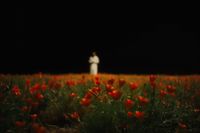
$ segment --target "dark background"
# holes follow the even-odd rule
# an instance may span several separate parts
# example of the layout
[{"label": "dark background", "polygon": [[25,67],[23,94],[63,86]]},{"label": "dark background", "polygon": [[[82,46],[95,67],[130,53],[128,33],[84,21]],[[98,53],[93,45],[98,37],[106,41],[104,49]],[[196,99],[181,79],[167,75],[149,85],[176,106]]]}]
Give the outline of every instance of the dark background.
[{"label": "dark background", "polygon": [[[180,20],[176,18],[176,16],[166,18],[164,21],[159,21],[151,16],[136,16],[135,14],[129,15],[112,11],[108,12],[84,10],[80,11],[69,11],[58,9],[44,9],[26,10],[22,8],[16,8],[16,31],[14,37],[16,41],[11,45],[4,45],[1,54],[1,60],[0,73],[34,73],[38,72],[51,73],[81,73],[89,71],[89,66],[88,59],[92,51],[96,51],[100,59],[99,72],[114,73],[140,74],[149,73],[178,74],[195,74],[200,73],[199,68],[200,64],[199,60],[200,54],[198,47],[200,36],[199,26],[198,22],[185,20]],[[10,54],[7,57],[8,50]]]}]

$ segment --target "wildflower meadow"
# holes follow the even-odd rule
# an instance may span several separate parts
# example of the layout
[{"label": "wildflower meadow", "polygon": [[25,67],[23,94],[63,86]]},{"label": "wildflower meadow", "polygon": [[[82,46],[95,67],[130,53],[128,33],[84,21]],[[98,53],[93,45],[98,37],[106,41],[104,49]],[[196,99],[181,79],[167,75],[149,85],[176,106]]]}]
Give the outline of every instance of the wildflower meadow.
[{"label": "wildflower meadow", "polygon": [[200,76],[198,75],[173,76],[169,75],[127,75],[99,74],[95,76],[84,74],[51,75],[39,73],[40,74],[24,75],[0,75],[0,132],[3,133],[84,133],[191,133],[200,133]]}]

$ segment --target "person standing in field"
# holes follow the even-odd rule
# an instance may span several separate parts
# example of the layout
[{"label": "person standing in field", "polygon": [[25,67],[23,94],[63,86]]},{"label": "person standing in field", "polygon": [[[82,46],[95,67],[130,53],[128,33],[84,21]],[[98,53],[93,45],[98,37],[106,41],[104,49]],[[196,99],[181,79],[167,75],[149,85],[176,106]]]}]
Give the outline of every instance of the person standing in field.
[{"label": "person standing in field", "polygon": [[96,52],[94,52],[93,51],[92,56],[91,55],[89,59],[90,67],[90,74],[96,75],[98,72],[98,65],[100,61],[99,62],[99,58],[96,54]]}]

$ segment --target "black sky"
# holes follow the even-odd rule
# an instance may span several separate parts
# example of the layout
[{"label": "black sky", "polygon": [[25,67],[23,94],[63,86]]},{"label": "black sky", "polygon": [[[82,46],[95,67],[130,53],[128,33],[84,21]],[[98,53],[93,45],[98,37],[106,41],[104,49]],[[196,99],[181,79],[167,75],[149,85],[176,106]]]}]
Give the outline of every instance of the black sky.
[{"label": "black sky", "polygon": [[[1,52],[1,73],[32,73],[37,72],[60,73],[73,73],[88,72],[89,65],[88,63],[88,59],[92,51],[95,50],[99,56],[101,62],[99,66],[99,72],[118,73],[164,73],[183,74],[200,73],[199,69],[200,63],[198,59],[200,56],[198,48],[200,37],[199,25],[198,23],[175,20],[159,22],[160,21],[150,21],[154,19],[152,17],[139,20],[133,16],[128,16],[116,14],[110,14],[98,12],[93,13],[92,11],[70,12],[63,10],[35,10],[29,11],[22,8],[16,8],[16,33],[15,37],[16,43],[13,45],[7,45],[3,47],[3,52]],[[9,56],[2,56],[8,51],[13,54]]]}]

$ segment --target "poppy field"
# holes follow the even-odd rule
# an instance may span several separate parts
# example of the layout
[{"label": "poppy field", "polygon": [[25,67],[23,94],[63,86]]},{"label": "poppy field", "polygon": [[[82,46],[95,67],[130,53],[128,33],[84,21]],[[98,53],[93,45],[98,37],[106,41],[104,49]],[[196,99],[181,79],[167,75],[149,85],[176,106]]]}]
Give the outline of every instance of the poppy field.
[{"label": "poppy field", "polygon": [[124,75],[100,74],[95,76],[84,74],[51,75],[39,73],[40,74],[26,75],[0,75],[0,132],[3,133],[84,133],[156,133],[200,133],[200,75],[171,76],[169,75]]}]

